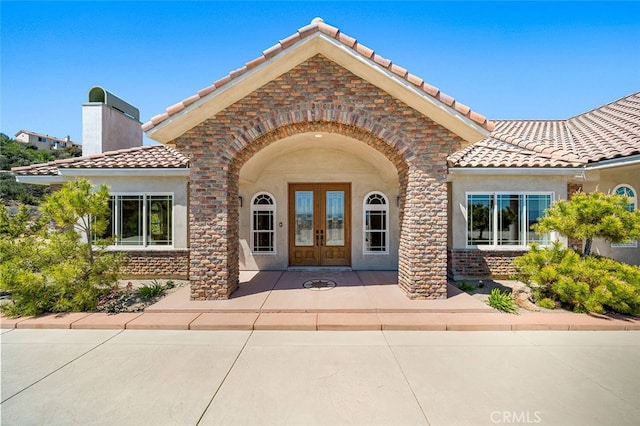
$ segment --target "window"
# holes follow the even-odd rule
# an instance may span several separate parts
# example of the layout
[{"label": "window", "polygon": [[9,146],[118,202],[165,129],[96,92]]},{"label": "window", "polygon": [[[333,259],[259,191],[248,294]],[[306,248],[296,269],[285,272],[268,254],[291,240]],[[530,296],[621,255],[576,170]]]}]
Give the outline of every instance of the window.
[{"label": "window", "polygon": [[[637,207],[637,198],[635,190],[629,185],[624,184],[622,185],[618,185],[614,190],[614,194],[628,197],[630,202],[626,207],[629,211],[634,211]],[[629,242],[623,243],[612,243],[610,247],[619,248],[637,248],[637,239]]]},{"label": "window", "polygon": [[275,203],[274,198],[271,194],[265,193],[258,193],[253,198],[251,204],[251,225],[252,245],[254,253],[275,254]]},{"label": "window", "polygon": [[539,236],[531,228],[551,205],[552,199],[552,193],[479,193],[477,194],[467,194],[467,246],[487,245],[494,246],[522,246],[535,242],[542,244],[549,244],[549,235]]},{"label": "window", "polygon": [[170,246],[173,242],[173,196],[161,194],[128,194],[124,195],[114,195],[110,198],[109,205],[111,212],[110,223],[105,234],[106,238],[114,238],[116,246]]},{"label": "window", "polygon": [[365,197],[363,209],[364,217],[364,243],[363,248],[365,254],[384,254],[388,253],[388,227],[389,205],[388,201],[384,194],[377,192],[371,192]]}]

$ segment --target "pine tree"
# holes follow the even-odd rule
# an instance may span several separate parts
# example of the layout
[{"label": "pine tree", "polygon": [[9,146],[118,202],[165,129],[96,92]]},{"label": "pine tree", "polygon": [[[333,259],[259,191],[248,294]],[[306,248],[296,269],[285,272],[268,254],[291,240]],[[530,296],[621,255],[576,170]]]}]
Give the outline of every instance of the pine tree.
[{"label": "pine tree", "polygon": [[601,192],[575,194],[570,200],[561,200],[556,202],[546,211],[546,215],[533,227],[534,231],[541,234],[545,234],[551,231],[556,231],[563,236],[572,239],[584,239],[584,255],[589,256],[594,238],[602,238],[611,243],[618,243],[627,242],[636,238],[640,238],[640,211],[629,209],[630,201],[628,197],[617,195],[608,195]]}]

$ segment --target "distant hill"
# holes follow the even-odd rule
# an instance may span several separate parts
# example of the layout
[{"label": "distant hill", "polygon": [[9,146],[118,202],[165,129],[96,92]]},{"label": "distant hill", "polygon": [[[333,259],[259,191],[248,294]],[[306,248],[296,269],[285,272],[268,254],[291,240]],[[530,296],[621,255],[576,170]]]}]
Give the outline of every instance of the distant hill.
[{"label": "distant hill", "polygon": [[57,159],[61,159],[81,156],[81,150],[77,148],[67,148],[55,151],[39,150],[35,146],[19,142],[0,132],[0,196],[3,203],[7,205],[17,202],[32,205],[38,205],[43,196],[51,192],[48,186],[17,183],[10,172],[11,168],[52,161]]}]

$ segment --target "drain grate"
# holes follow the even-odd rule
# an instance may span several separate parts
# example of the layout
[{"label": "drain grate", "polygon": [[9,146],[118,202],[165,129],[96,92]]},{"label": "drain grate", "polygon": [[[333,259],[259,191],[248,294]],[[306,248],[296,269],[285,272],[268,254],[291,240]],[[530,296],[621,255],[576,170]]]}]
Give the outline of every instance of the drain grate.
[{"label": "drain grate", "polygon": [[303,282],[303,287],[312,290],[320,291],[321,290],[329,290],[336,287],[336,282],[331,280],[325,279],[315,279],[311,280]]}]

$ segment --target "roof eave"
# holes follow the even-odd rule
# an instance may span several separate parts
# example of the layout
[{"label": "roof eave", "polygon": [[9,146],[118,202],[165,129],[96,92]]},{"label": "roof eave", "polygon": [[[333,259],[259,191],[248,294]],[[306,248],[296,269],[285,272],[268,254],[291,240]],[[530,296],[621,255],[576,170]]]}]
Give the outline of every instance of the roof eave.
[{"label": "roof eave", "polygon": [[580,166],[578,167],[493,167],[449,167],[449,175],[548,175],[582,177],[584,168]]},{"label": "roof eave", "polygon": [[16,182],[20,183],[42,185],[61,184],[67,182],[67,179],[59,175],[15,175]]},{"label": "roof eave", "polygon": [[146,132],[148,137],[162,143],[168,143],[215,114],[248,95],[308,59],[318,54],[322,55],[400,100],[471,143],[481,140],[489,135],[488,130],[434,98],[423,92],[404,79],[359,54],[336,40],[329,37],[321,32],[317,32],[286,49],[254,68],[246,72],[180,111],[164,119]]},{"label": "roof eave", "polygon": [[185,167],[183,168],[66,168],[58,169],[59,176],[70,177],[81,177],[85,176],[90,177],[105,177],[128,176],[164,176],[169,177],[182,176],[189,177],[189,169]]},{"label": "roof eave", "polygon": [[597,170],[627,166],[636,165],[640,164],[640,154],[608,160],[603,160],[596,163],[590,164],[586,166],[586,170]]}]

